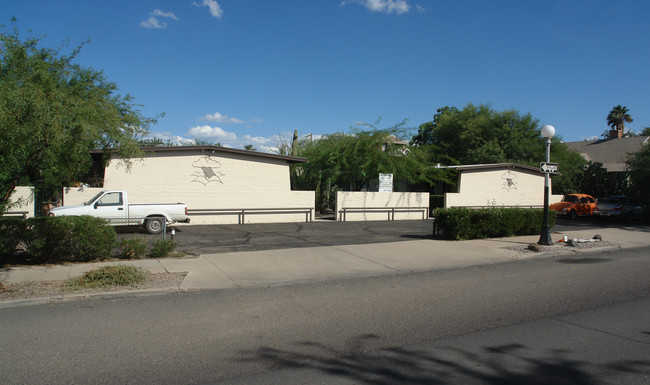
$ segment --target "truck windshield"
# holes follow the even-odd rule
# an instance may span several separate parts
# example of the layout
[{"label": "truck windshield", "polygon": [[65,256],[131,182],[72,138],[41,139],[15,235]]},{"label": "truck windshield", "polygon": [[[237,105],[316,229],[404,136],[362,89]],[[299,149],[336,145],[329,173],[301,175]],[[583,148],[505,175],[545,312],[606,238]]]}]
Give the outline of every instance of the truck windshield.
[{"label": "truck windshield", "polygon": [[86,202],[83,202],[83,205],[89,205],[97,199],[103,194],[104,194],[104,191],[101,192],[97,194],[92,198]]}]

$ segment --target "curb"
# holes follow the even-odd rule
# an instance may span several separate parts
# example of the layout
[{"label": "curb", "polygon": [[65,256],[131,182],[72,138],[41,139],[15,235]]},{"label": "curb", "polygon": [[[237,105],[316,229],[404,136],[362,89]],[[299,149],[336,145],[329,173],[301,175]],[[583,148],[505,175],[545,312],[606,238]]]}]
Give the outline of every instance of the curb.
[{"label": "curb", "polygon": [[625,249],[620,244],[611,246],[592,248],[574,249],[570,249],[559,251],[540,252],[540,253],[531,254],[530,257],[533,258],[552,257],[569,255],[588,254],[595,253],[613,251],[619,251]]},{"label": "curb", "polygon": [[46,305],[50,305],[62,303],[76,302],[83,300],[105,300],[127,298],[134,298],[151,296],[164,295],[183,291],[176,287],[171,287],[167,288],[131,290],[99,292],[91,294],[74,294],[43,298],[33,298],[16,300],[0,301],[0,309]]}]

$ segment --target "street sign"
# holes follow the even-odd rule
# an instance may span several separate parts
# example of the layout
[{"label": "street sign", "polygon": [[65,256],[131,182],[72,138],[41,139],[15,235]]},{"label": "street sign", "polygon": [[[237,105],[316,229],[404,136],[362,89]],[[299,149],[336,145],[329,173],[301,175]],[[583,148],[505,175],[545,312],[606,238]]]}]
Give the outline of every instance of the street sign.
[{"label": "street sign", "polygon": [[381,192],[393,192],[393,174],[384,174],[380,173],[379,176],[379,187],[378,191]]},{"label": "street sign", "polygon": [[559,164],[557,163],[541,162],[540,165],[540,170],[542,173],[553,174],[559,173]]}]

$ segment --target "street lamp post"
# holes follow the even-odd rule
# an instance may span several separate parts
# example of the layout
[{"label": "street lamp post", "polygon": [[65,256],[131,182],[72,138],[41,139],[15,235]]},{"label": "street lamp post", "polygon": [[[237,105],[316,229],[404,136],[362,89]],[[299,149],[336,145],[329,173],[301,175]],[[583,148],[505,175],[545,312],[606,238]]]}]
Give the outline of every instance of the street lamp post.
[{"label": "street lamp post", "polygon": [[[543,222],[539,239],[538,244],[543,245],[551,245],[552,243],[548,218],[549,210],[550,175],[547,171],[545,174],[544,197],[544,205]],[[555,133],[555,128],[550,125],[544,125],[541,130],[542,137],[546,138],[546,162],[550,163],[550,151],[551,139]]]}]

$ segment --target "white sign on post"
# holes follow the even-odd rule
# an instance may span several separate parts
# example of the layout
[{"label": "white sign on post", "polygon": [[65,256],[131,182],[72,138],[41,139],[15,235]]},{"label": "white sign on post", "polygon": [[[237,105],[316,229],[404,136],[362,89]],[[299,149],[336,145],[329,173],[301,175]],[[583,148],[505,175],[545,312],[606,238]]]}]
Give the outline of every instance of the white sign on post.
[{"label": "white sign on post", "polygon": [[393,192],[393,174],[379,174],[379,192]]},{"label": "white sign on post", "polygon": [[559,173],[559,163],[541,162],[540,165],[540,171],[543,173],[551,174],[555,174]]}]

